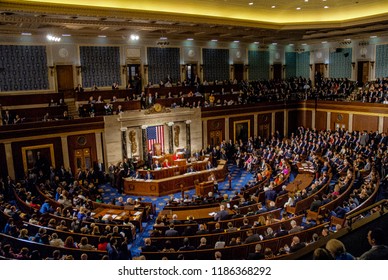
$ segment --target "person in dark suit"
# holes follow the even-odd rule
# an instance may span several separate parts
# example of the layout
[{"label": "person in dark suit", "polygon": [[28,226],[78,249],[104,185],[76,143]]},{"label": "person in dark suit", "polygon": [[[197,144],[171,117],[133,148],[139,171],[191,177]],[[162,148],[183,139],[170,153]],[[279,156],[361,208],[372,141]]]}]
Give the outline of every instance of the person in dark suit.
[{"label": "person in dark suit", "polygon": [[205,225],[204,224],[200,224],[199,227],[199,229],[196,233],[196,235],[201,235],[208,234],[209,232],[205,227]]},{"label": "person in dark suit", "polygon": [[314,195],[313,200],[313,201],[310,206],[310,211],[317,212],[319,207],[322,205],[322,201],[320,200],[318,195]]},{"label": "person in dark suit", "polygon": [[260,260],[265,258],[263,254],[261,252],[262,248],[261,244],[256,244],[255,248],[255,252],[253,253],[249,253],[248,258],[246,259],[251,260]]},{"label": "person in dark suit", "polygon": [[206,170],[208,170],[213,169],[213,166],[211,162],[209,160],[206,165]]},{"label": "person in dark suit", "polygon": [[300,240],[298,236],[294,236],[289,251],[291,253],[295,252],[305,247],[307,245],[304,242],[300,242]]},{"label": "person in dark suit", "polygon": [[154,164],[152,164],[152,170],[156,170],[162,167],[159,162],[158,160],[155,160]]},{"label": "person in dark suit", "polygon": [[178,249],[178,251],[190,251],[195,250],[195,247],[191,246],[190,243],[189,238],[185,237],[183,242],[183,246]]},{"label": "person in dark suit", "polygon": [[7,125],[15,123],[13,121],[13,118],[8,110],[6,110],[2,120],[3,120],[3,125]]},{"label": "person in dark suit", "polygon": [[131,177],[134,179],[143,179],[139,171],[137,170],[133,176]]},{"label": "person in dark suit", "polygon": [[146,174],[144,179],[147,180],[152,180],[153,178],[153,176],[149,170],[148,170]]},{"label": "person in dark suit", "polygon": [[150,92],[146,98],[145,102],[146,108],[149,108],[153,106],[154,104],[154,99],[151,93]]},{"label": "person in dark suit", "polygon": [[218,211],[214,217],[215,222],[216,221],[220,221],[225,220],[229,217],[229,214],[227,210],[225,210],[225,205],[220,205],[220,211]]},{"label": "person in dark suit", "polygon": [[380,228],[375,228],[371,230],[370,230],[367,235],[368,241],[372,248],[364,253],[359,257],[359,259],[364,260],[388,260],[388,246],[384,245],[384,236],[386,235],[382,229]]},{"label": "person in dark suit", "polygon": [[82,84],[78,84],[76,88],[75,87],[75,92],[78,93],[83,93],[84,91],[83,87],[80,85]]},{"label": "person in dark suit", "polygon": [[175,230],[175,226],[172,222],[171,224],[170,222],[169,229],[165,231],[165,236],[170,237],[179,236],[179,234],[177,230]]},{"label": "person in dark suit", "polygon": [[191,173],[197,171],[192,167],[194,166],[190,166],[187,170],[187,173]]},{"label": "person in dark suit", "polygon": [[141,247],[141,251],[144,252],[156,252],[158,251],[156,247],[153,244],[152,246],[151,239],[149,238],[145,238],[144,240],[145,246]]},{"label": "person in dark suit", "polygon": [[244,242],[244,244],[247,244],[257,242],[261,240],[258,234],[257,233],[253,233],[253,232],[250,228],[246,233],[247,237]]}]

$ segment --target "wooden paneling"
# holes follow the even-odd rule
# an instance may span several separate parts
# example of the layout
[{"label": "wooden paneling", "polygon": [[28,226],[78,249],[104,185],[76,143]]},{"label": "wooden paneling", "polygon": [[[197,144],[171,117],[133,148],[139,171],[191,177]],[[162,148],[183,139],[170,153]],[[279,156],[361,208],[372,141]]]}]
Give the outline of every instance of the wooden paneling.
[{"label": "wooden paneling", "polygon": [[318,130],[326,130],[327,128],[327,112],[320,111],[316,111],[315,122],[315,128]]},{"label": "wooden paneling", "polygon": [[8,175],[7,166],[6,156],[5,152],[5,148],[4,144],[0,143],[0,163],[1,161],[0,170],[0,177],[4,178]]},{"label": "wooden paneling", "polygon": [[57,65],[56,68],[57,78],[58,90],[67,90],[72,89],[74,88],[73,75],[73,66],[71,65]]},{"label": "wooden paneling", "polygon": [[[221,141],[225,139],[225,121],[224,117],[219,119],[209,120],[207,122],[207,143],[211,145],[213,144],[217,145],[219,144],[215,142]],[[218,136],[219,140],[215,141]]]},{"label": "wooden paneling", "polygon": [[288,132],[291,133],[296,131],[298,127],[302,126],[305,127],[311,128],[312,124],[312,111],[308,110],[294,110],[288,112]]},{"label": "wooden paneling", "polygon": [[377,131],[378,129],[378,116],[357,115],[356,115],[357,114],[353,115],[353,130],[362,131],[362,130],[373,131]]},{"label": "wooden paneling", "polygon": [[346,113],[340,113],[332,112],[331,115],[330,128],[331,130],[335,130],[337,125],[341,128],[345,128],[346,130],[350,127],[348,127],[349,121],[349,115]]},{"label": "wooden paneling", "polygon": [[258,117],[258,136],[262,137],[263,138],[269,139],[271,135],[272,127],[272,114],[270,113],[266,113],[268,114],[259,114]]},{"label": "wooden paneling", "polygon": [[283,111],[281,112],[276,112],[275,115],[275,131],[279,131],[279,132],[282,136],[284,132],[284,113]]},{"label": "wooden paneling", "polygon": [[383,128],[383,132],[388,133],[388,117],[384,117],[383,120],[384,118]]},{"label": "wooden paneling", "polygon": [[[231,140],[232,138],[232,141],[235,141],[235,125],[237,126],[243,123],[249,122],[249,128],[247,132],[248,138],[252,136],[253,138],[254,128],[254,117],[253,115],[249,115],[247,116],[237,117],[233,117],[229,119],[229,135]],[[238,140],[238,135],[236,135],[236,140]]]},{"label": "wooden paneling", "polygon": [[75,150],[88,148],[90,149],[91,161],[92,166],[98,161],[97,155],[96,142],[96,138],[94,133],[90,133],[88,134],[82,134],[69,136],[67,137],[69,154],[70,166],[75,175],[75,171],[76,169],[75,167],[74,160]]},{"label": "wooden paneling", "polygon": [[42,94],[37,93],[33,94],[13,95],[1,95],[0,98],[0,103],[3,107],[4,111],[4,107],[11,106],[16,106],[39,104],[49,104],[52,98],[54,102],[58,102],[59,100],[64,98],[62,93],[54,93]]},{"label": "wooden paneling", "polygon": [[301,121],[297,119],[298,113],[298,111],[294,110],[292,111],[288,111],[288,132],[289,134],[295,132],[297,129],[297,127],[301,126],[300,122]]},{"label": "wooden paneling", "polygon": [[12,143],[13,158],[15,174],[16,178],[20,179],[24,177],[23,157],[26,156],[22,154],[22,148],[27,147],[46,145],[53,144],[53,150],[55,158],[55,167],[59,166],[63,164],[62,149],[61,143],[61,139],[59,138],[49,138],[34,140],[25,141],[17,142]]}]

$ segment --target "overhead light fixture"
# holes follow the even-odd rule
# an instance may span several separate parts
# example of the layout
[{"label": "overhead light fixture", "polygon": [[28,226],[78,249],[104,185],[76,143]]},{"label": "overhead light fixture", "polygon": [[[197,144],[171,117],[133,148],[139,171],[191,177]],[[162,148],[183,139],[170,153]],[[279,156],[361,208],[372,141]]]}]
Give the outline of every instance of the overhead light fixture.
[{"label": "overhead light fixture", "polygon": [[294,46],[294,44],[292,43],[290,43],[289,46]]},{"label": "overhead light fixture", "polygon": [[106,38],[108,36],[104,35],[98,35],[99,38]]},{"label": "overhead light fixture", "polygon": [[252,43],[256,44],[260,44],[259,43],[258,41],[256,41]]},{"label": "overhead light fixture", "polygon": [[273,9],[277,7],[274,5],[271,6],[272,10]]},{"label": "overhead light fixture", "polygon": [[328,6],[324,6],[324,9],[328,9],[330,7]]},{"label": "overhead light fixture", "polygon": [[62,34],[62,37],[70,37],[72,35],[70,34]]},{"label": "overhead light fixture", "polygon": [[195,40],[192,38],[187,38],[188,42],[189,41]]},{"label": "overhead light fixture", "polygon": [[164,36],[160,37],[160,40],[167,40],[168,38]]},{"label": "overhead light fixture", "polygon": [[278,43],[274,42],[271,44],[276,46],[277,44]]},{"label": "overhead light fixture", "polygon": [[305,46],[307,45],[307,43],[303,43],[300,45]]},{"label": "overhead light fixture", "polygon": [[327,41],[323,41],[320,43],[325,44],[327,43]]},{"label": "overhead light fixture", "polygon": [[210,40],[213,42],[217,42],[219,40],[215,39]]},{"label": "overhead light fixture", "polygon": [[309,2],[309,0],[304,0],[304,2]]},{"label": "overhead light fixture", "polygon": [[21,35],[26,36],[30,36],[33,34],[29,32],[22,32]]},{"label": "overhead light fixture", "polygon": [[254,3],[253,2],[249,2],[248,5],[252,6]]},{"label": "overhead light fixture", "polygon": [[301,7],[297,7],[296,10],[301,10]]},{"label": "overhead light fixture", "polygon": [[234,43],[239,43],[240,41],[239,40],[235,40]]},{"label": "overhead light fixture", "polygon": [[50,34],[49,33],[46,37],[49,41],[58,42],[62,41],[61,40],[61,38],[59,37],[54,36]]},{"label": "overhead light fixture", "polygon": [[130,38],[132,41],[136,41],[139,40],[139,36],[135,34],[131,34],[130,37]]},{"label": "overhead light fixture", "polygon": [[372,35],[372,36],[369,37],[371,38],[377,38],[377,36],[376,35]]}]

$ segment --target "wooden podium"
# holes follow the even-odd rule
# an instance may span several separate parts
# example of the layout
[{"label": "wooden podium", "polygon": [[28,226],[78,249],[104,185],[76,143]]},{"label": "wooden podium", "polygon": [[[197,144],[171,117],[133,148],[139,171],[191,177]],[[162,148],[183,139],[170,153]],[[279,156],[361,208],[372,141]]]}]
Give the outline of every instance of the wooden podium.
[{"label": "wooden podium", "polygon": [[213,192],[214,190],[214,182],[212,181],[207,181],[195,185],[196,193],[197,196],[202,196],[206,195],[210,192]]}]

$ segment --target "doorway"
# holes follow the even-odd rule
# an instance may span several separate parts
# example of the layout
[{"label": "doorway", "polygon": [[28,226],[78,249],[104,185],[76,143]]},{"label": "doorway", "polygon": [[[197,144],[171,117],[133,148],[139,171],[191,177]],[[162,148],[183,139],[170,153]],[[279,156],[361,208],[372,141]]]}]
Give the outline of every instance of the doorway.
[{"label": "doorway", "polygon": [[73,90],[74,89],[73,70],[73,66],[71,65],[56,65],[57,82],[58,90],[59,91]]},{"label": "doorway", "polygon": [[140,72],[140,64],[127,64],[127,82],[131,84],[131,86],[135,92],[136,94],[140,94],[142,87]]},{"label": "doorway", "polygon": [[242,81],[244,78],[244,65],[242,64],[235,64],[233,65],[234,69],[234,79],[236,79],[238,81]]},{"label": "doorway", "polygon": [[191,63],[190,64],[186,64],[186,68],[185,66],[186,72],[186,81],[190,81],[193,85],[195,83],[195,79],[196,75],[198,76],[197,68],[197,64]]},{"label": "doorway", "polygon": [[223,135],[222,130],[212,130],[214,131],[210,131],[209,136],[210,139],[209,140],[210,145],[212,145],[214,147],[220,145],[223,137],[222,137]]},{"label": "doorway", "polygon": [[359,84],[363,84],[369,80],[369,61],[358,61],[357,70],[357,81]]},{"label": "doorway", "polygon": [[324,76],[325,67],[324,63],[317,63],[314,65],[315,69],[315,76],[314,74],[315,81],[315,85],[320,85]]},{"label": "doorway", "polygon": [[273,71],[274,77],[273,75],[274,80],[281,80],[282,78],[282,65],[279,63],[273,65]]},{"label": "doorway", "polygon": [[92,162],[90,148],[85,148],[81,149],[77,149],[75,150],[74,159],[74,165],[76,169],[80,168],[82,170],[88,169],[92,168]]}]

